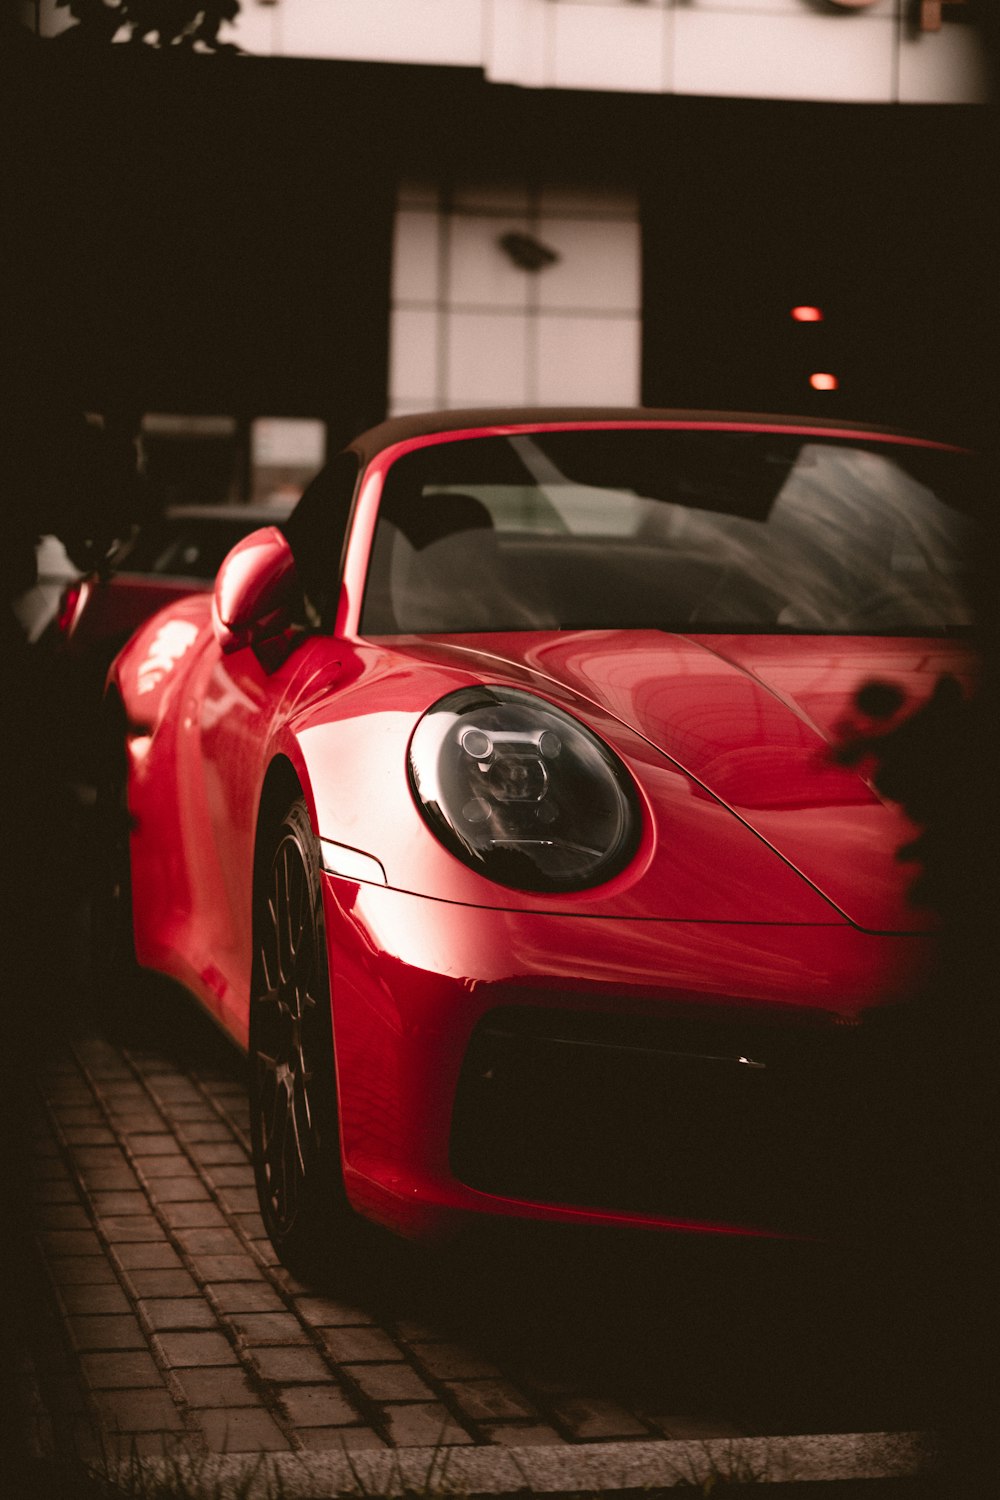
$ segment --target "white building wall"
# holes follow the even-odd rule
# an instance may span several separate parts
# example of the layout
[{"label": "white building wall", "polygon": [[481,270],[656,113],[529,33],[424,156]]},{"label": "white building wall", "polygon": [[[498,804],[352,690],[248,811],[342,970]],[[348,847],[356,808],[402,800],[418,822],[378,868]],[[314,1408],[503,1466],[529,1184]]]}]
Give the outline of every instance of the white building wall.
[{"label": "white building wall", "polygon": [[861,9],[818,11],[811,0],[526,0],[273,0],[244,0],[241,15],[227,34],[251,51],[272,51],[283,55],[480,67],[491,81],[533,87],[846,102],[901,103],[977,102],[986,97],[986,79],[977,36],[971,25],[948,19],[938,32],[915,32],[909,0],[877,0]]},{"label": "white building wall", "polygon": [[[814,0],[242,0],[240,15],[219,34],[255,54],[482,68],[490,81],[527,87],[872,103],[973,103],[986,97],[986,74],[977,35],[972,25],[949,18],[937,32],[914,30],[911,0],[876,0],[860,9],[817,9]],[[72,22],[67,10],[51,0],[40,0],[41,30],[51,36]]]}]

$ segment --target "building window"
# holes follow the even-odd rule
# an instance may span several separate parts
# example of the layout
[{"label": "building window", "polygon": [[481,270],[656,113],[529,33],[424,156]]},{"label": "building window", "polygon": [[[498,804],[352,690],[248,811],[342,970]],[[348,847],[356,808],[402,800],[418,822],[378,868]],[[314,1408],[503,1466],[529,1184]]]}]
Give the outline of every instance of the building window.
[{"label": "building window", "polygon": [[640,235],[636,195],[600,190],[514,185],[445,186],[409,184],[400,191],[395,225],[390,356],[390,409],[393,414],[469,405],[566,404],[634,404],[640,397]]}]

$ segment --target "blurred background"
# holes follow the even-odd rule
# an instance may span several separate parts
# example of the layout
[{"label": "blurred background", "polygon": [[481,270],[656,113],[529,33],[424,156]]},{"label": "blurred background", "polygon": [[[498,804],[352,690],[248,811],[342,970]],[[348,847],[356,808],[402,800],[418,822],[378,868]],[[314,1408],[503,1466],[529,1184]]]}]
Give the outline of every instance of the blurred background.
[{"label": "blurred background", "polygon": [[[305,0],[158,7],[172,22],[156,31],[157,5],[44,0],[20,6],[20,84],[6,104],[14,294],[21,337],[83,411],[130,410],[140,427],[145,468],[171,503],[265,499],[294,492],[328,449],[388,412],[479,403],[635,403],[848,415],[959,434],[970,425],[970,349],[982,320],[982,119],[987,75],[971,4],[915,0]],[[218,28],[191,41],[207,14]]]}]

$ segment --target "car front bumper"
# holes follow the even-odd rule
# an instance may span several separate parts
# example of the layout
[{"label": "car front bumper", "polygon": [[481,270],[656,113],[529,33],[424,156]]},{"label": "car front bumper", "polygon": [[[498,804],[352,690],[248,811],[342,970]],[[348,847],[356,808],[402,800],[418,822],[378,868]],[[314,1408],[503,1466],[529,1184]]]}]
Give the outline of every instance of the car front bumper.
[{"label": "car front bumper", "polygon": [[892,1059],[891,1028],[883,1023],[920,984],[929,958],[927,938],[864,933],[844,922],[819,925],[707,923],[597,918],[463,906],[323,875],[343,1153],[348,1194],[358,1211],[406,1235],[424,1238],[452,1234],[484,1215],[718,1234],[812,1236],[842,1219],[872,1143],[868,1105]]}]

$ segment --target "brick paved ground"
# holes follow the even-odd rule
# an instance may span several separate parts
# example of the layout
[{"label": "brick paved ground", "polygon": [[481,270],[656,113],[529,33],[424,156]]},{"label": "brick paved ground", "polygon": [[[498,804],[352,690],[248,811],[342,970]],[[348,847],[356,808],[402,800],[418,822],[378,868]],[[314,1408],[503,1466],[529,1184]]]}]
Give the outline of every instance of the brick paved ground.
[{"label": "brick paved ground", "polygon": [[46,1289],[27,1362],[34,1385],[39,1448],[92,1456],[104,1449],[157,1455],[180,1442],[197,1451],[245,1453],[435,1445],[550,1444],[912,1425],[908,1414],[860,1403],[855,1350],[843,1361],[856,1372],[841,1388],[831,1381],[831,1348],[816,1347],[814,1312],[782,1335],[774,1308],[788,1305],[788,1284],[770,1302],[764,1281],[744,1282],[715,1263],[685,1270],[649,1239],[626,1255],[565,1235],[530,1244],[471,1246],[432,1255],[386,1245],[384,1264],[365,1288],[328,1290],[302,1285],[277,1263],[256,1211],[241,1060],[181,996],[153,987],[140,1023],[110,1042],[82,1015],[39,1066],[37,1118],[32,1127],[33,1237]]}]

